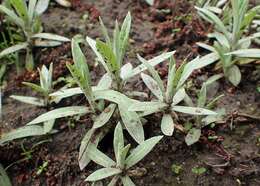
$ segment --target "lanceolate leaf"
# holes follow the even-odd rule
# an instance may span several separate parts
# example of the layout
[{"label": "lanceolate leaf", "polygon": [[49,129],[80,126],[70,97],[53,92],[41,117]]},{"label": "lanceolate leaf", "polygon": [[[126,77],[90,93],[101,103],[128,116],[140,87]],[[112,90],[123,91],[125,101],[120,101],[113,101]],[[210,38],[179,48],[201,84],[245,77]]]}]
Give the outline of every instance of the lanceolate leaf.
[{"label": "lanceolate leaf", "polygon": [[178,90],[174,96],[172,101],[172,105],[176,105],[182,101],[182,99],[183,101],[186,95],[185,90],[186,89],[182,88]]},{"label": "lanceolate leaf", "polygon": [[231,53],[227,53],[227,55],[234,55],[238,57],[249,58],[260,58],[260,49],[256,49],[250,48],[252,49],[243,49],[232,52]]},{"label": "lanceolate leaf", "polygon": [[27,125],[31,125],[40,123],[51,120],[61,118],[75,115],[79,115],[89,113],[91,112],[89,108],[84,106],[68,106],[70,107],[65,107],[56,109],[45,113],[36,118],[32,121],[27,124]]},{"label": "lanceolate leaf", "polygon": [[121,178],[123,185],[124,186],[135,186],[135,185],[132,180],[131,180],[129,176],[126,175],[126,176],[121,177]]},{"label": "lanceolate leaf", "polygon": [[36,11],[38,15],[40,15],[47,10],[49,3],[50,0],[38,0],[37,4],[35,8],[35,12]]},{"label": "lanceolate leaf", "polygon": [[95,118],[93,128],[99,128],[106,124],[110,119],[114,112],[116,107],[116,104],[111,104],[106,108],[105,108],[103,112],[98,116]]},{"label": "lanceolate leaf", "polygon": [[38,38],[50,40],[60,41],[64,42],[68,42],[71,40],[65,37],[54,34],[48,33],[38,33],[36,34],[35,34],[31,37],[34,38]]},{"label": "lanceolate leaf", "polygon": [[172,118],[170,114],[164,114],[161,122],[161,131],[162,131],[164,135],[168,136],[172,136],[174,131],[174,123]]},{"label": "lanceolate leaf", "polygon": [[236,86],[240,83],[241,79],[241,73],[239,69],[236,65],[233,65],[232,67],[228,69],[227,74],[226,74],[230,82],[235,86]]},{"label": "lanceolate leaf", "polygon": [[1,58],[6,55],[9,54],[16,52],[22,49],[26,49],[28,47],[28,43],[24,42],[26,43],[23,43],[15,45],[3,50],[3,51],[0,52],[0,58]]},{"label": "lanceolate leaf", "polygon": [[128,109],[130,111],[140,112],[150,110],[157,110],[158,112],[162,111],[169,106],[165,103],[157,101],[151,101],[149,102],[137,102],[130,105]]},{"label": "lanceolate leaf", "polygon": [[85,181],[89,181],[93,182],[94,181],[98,181],[111,176],[119,174],[122,172],[120,169],[114,168],[103,168],[101,169],[100,169],[96,171],[89,176],[87,178]]},{"label": "lanceolate leaf", "polygon": [[130,135],[134,138],[134,140],[140,144],[141,143],[144,141],[144,130],[141,122],[139,117],[137,113],[129,111],[128,112],[128,108],[127,110],[128,105],[118,105],[119,110],[120,114],[120,115],[125,126]]},{"label": "lanceolate leaf", "polygon": [[188,134],[186,135],[185,140],[186,144],[189,146],[197,142],[198,141],[199,141],[201,135],[201,131],[200,129],[192,128],[193,129],[189,130]]},{"label": "lanceolate leaf", "polygon": [[162,138],[164,136],[155,136],[157,137],[153,137],[143,142],[135,148],[127,158],[126,161],[126,169],[128,169],[130,168],[144,158],[153,148]]},{"label": "lanceolate leaf", "polygon": [[45,106],[45,103],[43,99],[40,99],[35,97],[23,96],[19,96],[14,95],[10,96],[10,97],[21,102],[23,102],[29,104],[35,105],[38,106]]},{"label": "lanceolate leaf", "polygon": [[98,164],[104,167],[112,167],[116,165],[116,162],[115,162],[105,154],[99,150],[93,145],[90,145],[88,148],[88,152],[87,156],[93,161]]},{"label": "lanceolate leaf", "polygon": [[2,5],[0,5],[0,11],[6,14],[14,23],[23,28],[24,28],[25,24],[23,20],[14,13],[15,12],[11,10]]},{"label": "lanceolate leaf", "polygon": [[10,141],[21,138],[29,137],[34,136],[44,135],[45,133],[43,127],[35,125],[31,126],[27,126],[19,128],[9,132],[10,133],[5,133],[1,135],[0,141],[0,145],[2,145],[7,142]]},{"label": "lanceolate leaf", "polygon": [[120,158],[119,159],[121,149],[123,149],[124,145],[124,141],[123,130],[120,122],[119,122],[116,127],[114,133],[113,146],[116,159],[117,163],[118,162]]},{"label": "lanceolate leaf", "polygon": [[163,101],[163,93],[160,88],[159,84],[150,76],[143,73],[141,75],[142,79],[145,84],[157,98],[158,99],[161,101]]},{"label": "lanceolate leaf", "polygon": [[187,113],[185,114],[200,115],[216,115],[217,113],[213,111],[207,109],[195,107],[179,106],[172,106],[172,110],[178,112]]}]

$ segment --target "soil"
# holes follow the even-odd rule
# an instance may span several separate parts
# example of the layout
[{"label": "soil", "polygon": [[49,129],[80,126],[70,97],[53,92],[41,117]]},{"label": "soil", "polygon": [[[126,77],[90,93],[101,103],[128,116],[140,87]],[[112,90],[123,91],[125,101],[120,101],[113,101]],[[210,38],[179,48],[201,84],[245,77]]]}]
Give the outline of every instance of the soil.
[{"label": "soil", "polygon": [[[260,185],[260,97],[255,85],[260,84],[260,79],[254,66],[242,68],[243,80],[239,88],[235,88],[223,80],[218,83],[209,91],[211,96],[224,94],[223,98],[219,101],[217,107],[226,109],[227,113],[225,120],[214,128],[207,128],[203,130],[203,136],[199,142],[189,147],[185,144],[183,134],[176,131],[173,137],[165,137],[152,152],[133,168],[132,173],[134,182],[139,186],[188,186],[192,185],[215,186],[221,185],[225,186],[234,185],[256,186]],[[55,33],[69,37],[80,34],[94,38],[100,37],[98,18],[99,14],[109,29],[113,28],[115,18],[122,21],[128,10],[132,13],[133,21],[130,44],[127,57],[124,61],[137,65],[136,52],[147,58],[151,58],[164,51],[176,50],[176,59],[179,64],[186,58],[191,59],[205,52],[197,50],[196,41],[206,41],[206,34],[212,30],[211,26],[201,20],[197,15],[190,1],[184,0],[173,1],[169,0],[156,1],[154,6],[150,7],[141,0],[72,0],[72,8],[63,8],[53,3],[42,17],[45,31]],[[99,167],[92,162],[81,172],[77,160],[80,142],[86,132],[92,124],[88,118],[84,118],[70,126],[67,119],[59,120],[54,127],[60,131],[53,135],[12,142],[0,149],[0,161],[5,167],[24,158],[21,143],[29,151],[36,142],[48,140],[32,149],[32,159],[18,162],[12,165],[7,171],[14,186],[80,186],[91,185],[83,181],[86,177]],[[37,71],[31,72],[25,72],[19,76],[14,75],[14,71],[10,69],[7,78],[8,85],[3,91],[3,116],[0,127],[0,132],[6,132],[22,126],[47,110],[20,103],[9,98],[11,94],[26,95],[36,95],[32,91],[21,85],[22,81],[38,82],[39,78]],[[64,63],[72,62],[69,43],[55,48],[38,49],[34,51],[38,67],[44,64],[54,63],[54,78],[69,75]],[[148,117],[148,123],[145,127],[146,138],[161,134],[158,116]],[[202,81],[214,73],[212,66],[193,74],[193,80],[191,80],[195,88],[200,88]],[[102,72],[101,68],[94,68],[94,54],[86,47],[84,51],[93,72],[92,77],[94,81],[98,80]],[[102,143],[100,148],[113,157],[112,148],[112,135],[108,135]],[[82,97],[78,97],[64,101],[62,105],[82,104]],[[193,167],[205,167],[207,171],[200,175],[192,172]],[[162,77],[166,76],[166,65],[160,65],[158,69]],[[48,166],[41,174],[37,175],[39,168],[44,162],[48,162]],[[173,165],[179,166],[181,170],[178,174],[173,170]],[[135,88],[145,89],[140,82]],[[191,89],[190,92],[193,96],[196,90]],[[211,141],[208,136],[214,137]]]}]

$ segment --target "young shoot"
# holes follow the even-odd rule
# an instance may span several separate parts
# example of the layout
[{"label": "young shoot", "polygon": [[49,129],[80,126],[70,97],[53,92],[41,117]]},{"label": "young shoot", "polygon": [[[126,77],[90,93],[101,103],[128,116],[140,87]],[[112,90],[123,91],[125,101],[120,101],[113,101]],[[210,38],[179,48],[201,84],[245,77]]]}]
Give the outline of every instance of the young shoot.
[{"label": "young shoot", "polygon": [[144,116],[159,112],[163,114],[161,122],[161,130],[163,134],[168,136],[172,136],[174,131],[176,121],[178,118],[177,112],[179,112],[194,115],[215,115],[216,113],[210,110],[201,107],[181,106],[177,105],[185,98],[186,92],[185,94],[184,83],[192,73],[195,70],[203,67],[214,62],[215,58],[214,54],[212,55],[208,55],[201,58],[197,58],[188,63],[183,63],[177,70],[175,60],[171,58],[168,70],[168,75],[167,86],[165,87],[163,82],[158,73],[147,61],[139,56],[140,61],[146,66],[149,72],[152,76],[142,73],[141,76],[143,81],[148,88],[156,98],[156,101],[138,102],[132,104],[129,108],[130,111],[138,112],[141,117]]},{"label": "young shoot", "polygon": [[87,177],[86,181],[92,182],[96,182],[107,178],[112,177],[112,179],[108,186],[116,186],[120,179],[124,186],[135,186],[134,182],[131,179],[128,174],[129,170],[146,156],[162,138],[164,136],[156,136],[142,142],[134,149],[129,153],[131,145],[129,144],[125,146],[124,143],[124,139],[122,126],[119,121],[115,129],[113,141],[114,151],[116,162],[102,152],[94,145],[89,146],[90,150],[89,156],[91,160],[100,165],[104,167],[96,171]]},{"label": "young shoot", "polygon": [[215,39],[213,47],[209,45],[202,43],[198,43],[199,46],[209,51],[218,55],[217,63],[216,68],[222,68],[225,76],[234,86],[238,86],[241,81],[241,74],[240,70],[238,66],[243,65],[254,62],[260,58],[260,49],[256,48],[251,48],[251,44],[252,40],[260,37],[260,33],[255,33],[249,36],[244,36],[244,34],[248,29],[257,13],[257,11],[260,7],[256,7],[248,10],[249,2],[248,0],[231,0],[231,4],[232,8],[231,10],[232,15],[227,23],[219,18],[215,13],[208,9],[196,7],[200,14],[209,21],[215,25],[215,31],[207,36],[211,38]]},{"label": "young shoot", "polygon": [[22,31],[23,38],[24,41],[18,44],[12,46],[5,49],[0,52],[0,58],[6,55],[22,50],[26,50],[25,66],[27,70],[32,70],[34,66],[34,63],[32,49],[35,47],[52,47],[60,45],[63,42],[67,42],[71,41],[68,38],[61,36],[49,33],[42,33],[43,29],[42,30],[42,25],[39,17],[46,9],[48,5],[48,1],[38,0],[30,0],[27,5],[26,1],[22,0],[7,0],[7,3],[0,5],[0,12],[4,13],[10,21],[19,27]]}]

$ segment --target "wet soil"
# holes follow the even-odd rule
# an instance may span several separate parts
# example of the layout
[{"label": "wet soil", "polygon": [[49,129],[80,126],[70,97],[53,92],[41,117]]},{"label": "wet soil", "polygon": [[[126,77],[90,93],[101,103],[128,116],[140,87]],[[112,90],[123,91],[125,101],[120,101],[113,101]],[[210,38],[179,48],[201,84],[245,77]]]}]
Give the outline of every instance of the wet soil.
[{"label": "wet soil", "polygon": [[[260,98],[256,88],[260,80],[255,74],[256,69],[252,66],[242,69],[243,81],[238,89],[223,80],[216,84],[210,91],[211,95],[225,94],[223,98],[219,101],[217,107],[226,109],[227,113],[225,120],[214,128],[206,128],[199,143],[189,147],[185,143],[183,134],[176,131],[173,137],[165,137],[152,152],[133,168],[133,179],[137,186],[188,186],[192,185],[215,186],[221,185],[225,186],[236,185],[256,186],[260,185]],[[52,4],[42,18],[45,31],[59,34],[71,37],[77,34],[87,35],[93,38],[100,37],[99,27],[97,19],[100,14],[109,29],[113,28],[115,18],[122,21],[128,10],[132,12],[133,22],[130,44],[126,61],[135,65],[139,63],[136,57],[136,52],[148,58],[165,51],[176,50],[176,59],[179,64],[186,58],[191,59],[205,51],[199,51],[196,42],[201,41],[206,41],[206,34],[213,29],[198,17],[191,3],[186,0],[172,1],[168,0],[156,2],[154,7],[150,7],[140,0],[73,0],[73,7],[69,9]],[[35,143],[45,140],[49,140],[32,149],[32,159],[16,163],[7,170],[14,186],[80,186],[91,185],[83,180],[98,167],[93,162],[84,170],[80,171],[77,160],[80,142],[86,132],[92,124],[88,118],[82,118],[79,123],[62,119],[54,125],[60,131],[54,135],[16,141],[0,148],[0,161],[5,167],[24,158],[21,143],[29,151]],[[3,116],[0,127],[0,132],[6,132],[24,125],[47,110],[23,104],[9,98],[11,94],[28,95],[36,94],[21,85],[22,81],[38,82],[39,78],[37,71],[23,74],[19,76],[14,75],[14,71],[10,70],[7,76],[8,85],[3,91]],[[54,63],[54,78],[69,75],[64,63],[72,62],[69,44],[64,44],[58,48],[38,49],[34,51],[38,65]],[[145,127],[146,138],[161,134],[158,116],[148,117],[148,123]],[[214,73],[211,66],[193,74],[193,84],[195,88],[200,88],[202,81]],[[95,82],[100,77],[102,72],[101,68],[94,68],[94,56],[89,49],[85,47],[84,52],[93,71],[92,77]],[[108,136],[101,144],[101,148],[112,157],[112,138]],[[81,96],[66,100],[61,105],[83,104]],[[192,172],[193,167],[204,167],[207,171],[200,175]],[[166,77],[166,65],[160,65],[158,69],[162,77]],[[48,166],[41,174],[37,175],[39,168],[44,162],[48,162]],[[142,83],[136,83],[135,88],[144,89]],[[180,167],[180,172],[176,173],[173,165]],[[194,95],[194,88],[189,94]]]}]

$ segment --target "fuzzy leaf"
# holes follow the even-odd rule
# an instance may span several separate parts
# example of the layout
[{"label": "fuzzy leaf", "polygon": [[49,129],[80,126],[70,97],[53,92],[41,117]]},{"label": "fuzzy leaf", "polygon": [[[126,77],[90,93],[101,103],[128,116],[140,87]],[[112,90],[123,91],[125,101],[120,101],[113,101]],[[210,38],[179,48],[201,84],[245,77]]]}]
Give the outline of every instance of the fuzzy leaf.
[{"label": "fuzzy leaf", "polygon": [[0,52],[0,58],[1,58],[6,55],[16,52],[22,49],[26,49],[28,47],[28,43],[25,42],[25,43],[18,44],[5,49]]},{"label": "fuzzy leaf", "polygon": [[94,119],[94,123],[93,128],[95,129],[99,128],[103,126],[109,121],[113,114],[115,110],[116,106],[116,104],[111,104],[106,108],[105,108],[103,112]]},{"label": "fuzzy leaf", "polygon": [[146,156],[154,147],[163,137],[164,136],[155,136],[157,137],[153,137],[145,141],[144,141],[135,148],[127,158],[125,164],[126,162],[126,169],[128,169],[132,167],[132,166],[136,164]]},{"label": "fuzzy leaf", "polygon": [[186,135],[185,140],[186,144],[189,146],[199,141],[201,135],[201,131],[200,129],[192,128],[193,129],[189,130],[188,134]]},{"label": "fuzzy leaf", "polygon": [[239,69],[236,65],[233,65],[232,67],[228,69],[227,74],[227,76],[229,80],[234,86],[238,86],[238,85],[241,81],[241,73]]},{"label": "fuzzy leaf", "polygon": [[150,89],[153,94],[161,101],[163,101],[163,93],[160,88],[159,84],[150,76],[143,73],[141,73],[141,77],[146,86]]},{"label": "fuzzy leaf", "polygon": [[16,129],[11,131],[7,133],[2,134],[0,140],[0,145],[2,145],[7,142],[17,139],[22,138],[34,136],[38,136],[46,134],[45,133],[43,127],[35,125],[31,126],[27,126]]},{"label": "fuzzy leaf", "polygon": [[48,7],[49,3],[50,0],[38,0],[37,4],[35,8],[35,13],[36,11],[38,15],[40,15],[46,11]]},{"label": "fuzzy leaf", "polygon": [[120,169],[114,168],[103,168],[101,169],[100,169],[96,171],[90,175],[89,175],[85,181],[89,181],[93,182],[94,181],[98,181],[111,176],[119,174],[122,172]]},{"label": "fuzzy leaf", "polygon": [[36,34],[35,34],[31,37],[34,38],[39,38],[43,39],[52,40],[64,42],[70,42],[70,39],[67,38],[62,36],[50,33],[38,33]]},{"label": "fuzzy leaf", "polygon": [[132,180],[131,180],[129,176],[126,175],[126,176],[121,177],[121,178],[123,185],[124,186],[135,186],[135,185]]},{"label": "fuzzy leaf", "polygon": [[178,112],[180,112],[193,115],[216,115],[217,113],[213,111],[207,109],[196,107],[179,106],[178,106],[172,106],[172,110]]},{"label": "fuzzy leaf", "polygon": [[16,100],[17,100],[21,102],[34,105],[39,106],[45,106],[44,100],[43,99],[35,98],[37,97],[22,96],[13,95],[9,97]]},{"label": "fuzzy leaf", "polygon": [[40,123],[51,120],[61,118],[75,115],[79,115],[89,113],[91,112],[89,108],[84,106],[68,106],[70,107],[65,107],[56,109],[45,113],[39,116],[32,121],[27,124],[27,125],[31,125]]},{"label": "fuzzy leaf", "polygon": [[178,90],[174,96],[172,101],[172,105],[176,105],[182,101],[183,101],[186,95],[185,90],[186,89],[182,88]]},{"label": "fuzzy leaf", "polygon": [[256,49],[253,48],[249,49],[243,49],[234,51],[234,52],[228,53],[225,55],[234,55],[238,57],[249,58],[260,58],[260,49]]},{"label": "fuzzy leaf", "polygon": [[119,122],[116,127],[114,133],[113,146],[115,155],[117,162],[119,162],[117,161],[121,158],[119,158],[121,149],[123,149],[124,145],[124,141],[123,130],[120,122]]},{"label": "fuzzy leaf", "polygon": [[140,112],[150,110],[155,110],[159,112],[164,110],[168,105],[165,103],[157,101],[151,101],[149,102],[137,102],[130,105],[128,109],[130,111]]},{"label": "fuzzy leaf", "polygon": [[174,123],[172,118],[170,114],[164,114],[161,122],[161,131],[162,131],[164,135],[168,136],[172,136],[174,131]]}]

